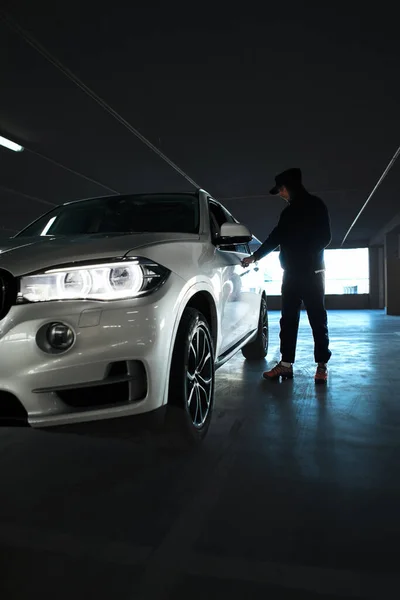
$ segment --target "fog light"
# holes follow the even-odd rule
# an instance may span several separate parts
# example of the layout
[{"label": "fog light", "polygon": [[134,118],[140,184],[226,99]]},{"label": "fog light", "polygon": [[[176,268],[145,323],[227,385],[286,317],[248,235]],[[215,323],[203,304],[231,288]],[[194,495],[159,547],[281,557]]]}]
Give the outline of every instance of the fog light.
[{"label": "fog light", "polygon": [[66,325],[62,323],[53,323],[48,326],[46,334],[47,341],[52,348],[59,351],[63,351],[67,350],[71,347],[73,343],[75,338],[74,333],[72,329]]}]

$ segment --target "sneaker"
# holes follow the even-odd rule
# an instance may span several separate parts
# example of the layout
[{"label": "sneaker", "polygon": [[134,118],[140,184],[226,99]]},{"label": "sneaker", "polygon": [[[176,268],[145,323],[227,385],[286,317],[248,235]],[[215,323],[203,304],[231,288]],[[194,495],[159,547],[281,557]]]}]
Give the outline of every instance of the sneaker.
[{"label": "sneaker", "polygon": [[328,370],[326,366],[318,365],[317,368],[315,375],[315,383],[318,384],[326,384],[328,379]]},{"label": "sneaker", "polygon": [[267,380],[278,380],[280,377],[282,380],[289,379],[293,379],[293,370],[292,366],[288,367],[282,365],[280,361],[275,367],[270,370],[263,373],[263,378]]}]

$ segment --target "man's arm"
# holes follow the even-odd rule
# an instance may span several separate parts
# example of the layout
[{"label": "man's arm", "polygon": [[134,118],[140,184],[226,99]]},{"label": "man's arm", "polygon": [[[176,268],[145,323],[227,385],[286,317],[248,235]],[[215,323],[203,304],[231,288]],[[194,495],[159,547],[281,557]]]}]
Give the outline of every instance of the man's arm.
[{"label": "man's arm", "polygon": [[259,249],[252,254],[256,261],[260,260],[267,255],[276,249],[280,244],[280,233],[279,222],[278,224],[271,233],[268,237],[266,241],[261,245]]},{"label": "man's arm", "polygon": [[308,239],[309,245],[318,250],[324,250],[330,243],[332,238],[331,233],[331,225],[328,210],[324,203],[322,202],[317,206],[310,224],[311,225]]},{"label": "man's arm", "polygon": [[324,204],[323,206],[323,211],[321,221],[321,236],[320,240],[324,249],[332,242],[331,225],[330,218],[328,210]]},{"label": "man's arm", "polygon": [[282,214],[277,225],[273,230],[265,242],[261,245],[259,249],[255,251],[252,255],[243,259],[242,264],[243,267],[248,267],[252,263],[260,260],[268,254],[275,250],[281,243],[282,231]]}]

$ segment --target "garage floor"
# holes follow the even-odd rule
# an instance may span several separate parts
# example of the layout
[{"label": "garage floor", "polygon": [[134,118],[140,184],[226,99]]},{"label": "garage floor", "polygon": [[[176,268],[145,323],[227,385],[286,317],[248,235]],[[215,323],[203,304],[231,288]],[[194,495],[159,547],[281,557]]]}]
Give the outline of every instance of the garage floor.
[{"label": "garage floor", "polygon": [[[330,323],[333,355],[328,388],[314,387],[311,332],[303,314],[295,381],[279,384],[260,381],[261,365],[247,365],[239,355],[218,372],[217,403],[213,424],[205,444],[196,453],[183,453],[162,437],[138,432],[132,422],[115,421],[107,428],[89,430],[85,435],[39,432],[27,429],[0,429],[0,596],[6,600],[32,597],[34,591],[43,599],[120,598],[134,599],[225,598],[277,599],[352,598],[399,599],[400,483],[400,319],[375,312],[331,312]],[[272,312],[269,362],[278,357],[279,314]]]}]

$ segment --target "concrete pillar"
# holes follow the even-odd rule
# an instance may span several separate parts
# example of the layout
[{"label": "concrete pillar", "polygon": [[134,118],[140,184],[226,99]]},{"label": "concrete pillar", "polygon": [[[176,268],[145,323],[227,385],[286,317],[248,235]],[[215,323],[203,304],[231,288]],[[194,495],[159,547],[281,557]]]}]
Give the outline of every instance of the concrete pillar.
[{"label": "concrete pillar", "polygon": [[370,291],[369,296],[370,300],[369,307],[372,309],[383,309],[385,306],[385,270],[384,249],[383,245],[369,248],[369,265],[370,287]]},{"label": "concrete pillar", "polygon": [[400,225],[385,235],[385,247],[386,301],[386,310],[388,315],[400,315]]}]

